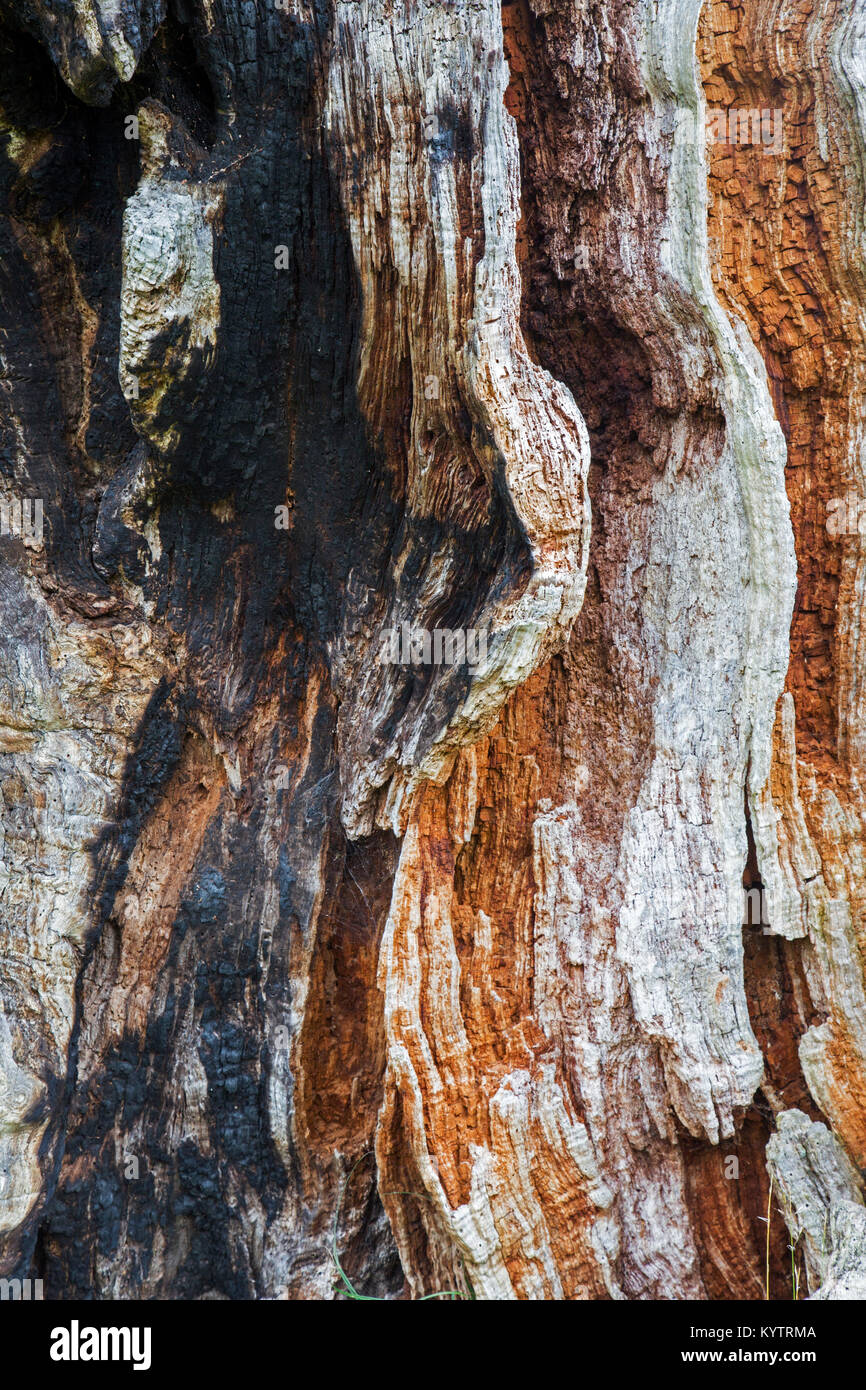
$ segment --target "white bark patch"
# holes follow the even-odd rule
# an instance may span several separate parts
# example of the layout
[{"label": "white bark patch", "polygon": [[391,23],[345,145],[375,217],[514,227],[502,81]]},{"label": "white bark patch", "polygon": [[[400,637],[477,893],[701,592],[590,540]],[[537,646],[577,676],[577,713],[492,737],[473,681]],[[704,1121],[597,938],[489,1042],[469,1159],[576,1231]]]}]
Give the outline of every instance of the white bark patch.
[{"label": "white bark patch", "polygon": [[[514,122],[503,105],[507,79],[499,4],[384,3],[380,0],[341,0],[337,5],[326,120],[343,173],[343,196],[363,298],[359,396],[374,433],[377,414],[408,362],[413,404],[407,467],[407,507],[418,518],[434,514],[448,483],[434,468],[430,440],[445,439],[446,468],[457,479],[461,467],[481,468],[491,490],[504,497],[531,552],[532,572],[522,592],[489,600],[472,625],[488,633],[487,658],[473,674],[462,705],[429,745],[395,744],[376,758],[353,748],[353,765],[346,768],[345,822],[355,834],[370,826],[372,797],[391,780],[387,796],[380,799],[379,823],[399,830],[409,795],[422,779],[446,777],[458,749],[488,729],[511,691],[565,640],[582,603],[589,542],[588,436],[570,392],[528,358],[519,325],[520,283],[515,247],[519,202],[519,158]],[[345,721],[357,724],[362,706],[375,704],[378,673],[347,651]],[[382,616],[382,628],[396,628],[414,615],[396,610]],[[470,203],[474,240],[462,231]],[[375,631],[367,648],[374,653],[382,645]],[[444,555],[440,578],[448,580],[448,563]],[[467,439],[466,411],[475,427]]]},{"label": "white bark patch", "polygon": [[163,454],[178,444],[178,431],[171,422],[160,418],[160,408],[167,393],[188,377],[196,351],[207,362],[216,346],[220,317],[220,291],[213,269],[214,243],[213,224],[223,205],[220,185],[167,178],[167,121],[143,105],[139,112],[143,149],[143,175],[136,193],[128,200],[124,214],[119,379],[138,431]]},{"label": "white bark patch", "polygon": [[110,99],[111,89],[117,81],[127,83],[133,76],[140,60],[165,15],[165,0],[72,0],[71,4],[57,7],[48,0],[34,0],[32,7],[42,37],[66,83],[80,99],[106,105]]},{"label": "white bark patch", "polygon": [[[810,1121],[802,1111],[795,1109],[778,1114],[777,1130],[767,1143],[767,1162],[793,1245],[802,1240],[810,1289],[824,1288],[813,1296],[825,1299],[863,1297],[866,1290],[866,1220],[860,1175],[836,1137],[824,1124]],[[857,1286],[860,1293],[842,1291]]]},{"label": "white bark patch", "polygon": [[[135,729],[158,680],[149,632],[142,626],[92,631],[88,625],[58,620],[35,584],[10,577],[4,594],[9,641],[0,646],[0,901],[0,1007],[6,1020],[0,1028],[0,1175],[15,1175],[0,1188],[0,1233],[9,1233],[24,1220],[38,1199],[54,1160],[39,1150],[52,1117],[48,1094],[62,1102],[74,1008],[74,992],[84,938],[92,923],[93,847],[112,822]],[[14,641],[20,626],[27,640]]]}]

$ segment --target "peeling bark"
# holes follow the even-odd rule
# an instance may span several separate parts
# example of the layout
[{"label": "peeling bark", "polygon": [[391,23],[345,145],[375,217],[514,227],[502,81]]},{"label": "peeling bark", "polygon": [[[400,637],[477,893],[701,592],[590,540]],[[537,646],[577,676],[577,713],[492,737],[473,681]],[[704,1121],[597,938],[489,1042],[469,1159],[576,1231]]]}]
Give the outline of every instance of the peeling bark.
[{"label": "peeling bark", "polygon": [[45,532],[0,537],[0,1275],[42,1278],[50,1298],[333,1299],[346,1290],[332,1256],[366,1297],[639,1300],[790,1298],[791,1248],[804,1292],[822,1300],[866,1297],[866,834],[863,666],[864,534],[866,12],[859,0],[657,0],[282,0],[281,4],[0,1],[0,503],[41,500]]}]

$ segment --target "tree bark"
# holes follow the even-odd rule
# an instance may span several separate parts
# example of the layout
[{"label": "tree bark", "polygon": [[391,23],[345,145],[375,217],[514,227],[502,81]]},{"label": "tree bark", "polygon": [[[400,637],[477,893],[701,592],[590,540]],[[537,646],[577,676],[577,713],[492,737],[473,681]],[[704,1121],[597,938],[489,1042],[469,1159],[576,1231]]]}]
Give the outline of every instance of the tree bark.
[{"label": "tree bark", "polygon": [[790,1299],[792,1255],[802,1297],[866,1298],[866,523],[866,4],[857,0],[335,0],[0,0],[0,456],[4,533],[0,541],[0,1275],[43,1278],[48,1298],[401,1299],[444,1292],[493,1299]]}]

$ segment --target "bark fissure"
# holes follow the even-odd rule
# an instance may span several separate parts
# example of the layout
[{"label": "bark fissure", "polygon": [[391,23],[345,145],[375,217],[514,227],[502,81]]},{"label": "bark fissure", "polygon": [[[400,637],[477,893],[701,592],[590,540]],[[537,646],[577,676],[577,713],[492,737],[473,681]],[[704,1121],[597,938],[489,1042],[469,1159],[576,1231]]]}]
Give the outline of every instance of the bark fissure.
[{"label": "bark fissure", "polygon": [[789,1299],[792,1247],[812,1295],[860,1297],[866,1284],[866,1049],[863,652],[864,92],[864,11],[839,0],[566,0],[290,0],[253,6],[233,0],[0,0],[0,504],[41,499],[45,535],[0,535],[0,1274],[41,1277],[51,1298],[333,1299],[348,1291],[331,1258],[367,1298],[417,1298],[447,1290],[485,1299]]}]

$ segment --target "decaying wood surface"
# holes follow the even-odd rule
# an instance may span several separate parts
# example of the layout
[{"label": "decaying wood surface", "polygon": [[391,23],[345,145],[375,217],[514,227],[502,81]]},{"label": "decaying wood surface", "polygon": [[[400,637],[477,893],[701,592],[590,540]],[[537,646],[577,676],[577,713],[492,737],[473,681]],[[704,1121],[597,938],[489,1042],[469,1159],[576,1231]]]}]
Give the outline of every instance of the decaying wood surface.
[{"label": "decaying wood surface", "polygon": [[[450,1290],[485,1299],[790,1299],[792,1243],[805,1294],[866,1299],[866,37],[866,0],[21,0],[0,0],[0,453],[4,531],[0,551],[0,1274],[42,1277],[49,1298],[333,1299],[345,1291],[332,1255],[363,1294],[391,1300]],[[417,634],[481,635],[446,660]],[[42,532],[15,521],[22,500],[41,502]]]}]

